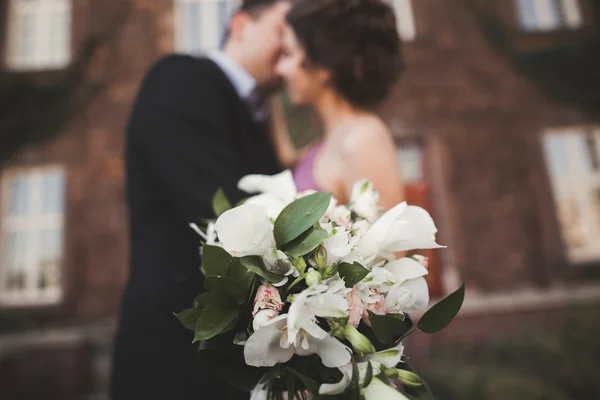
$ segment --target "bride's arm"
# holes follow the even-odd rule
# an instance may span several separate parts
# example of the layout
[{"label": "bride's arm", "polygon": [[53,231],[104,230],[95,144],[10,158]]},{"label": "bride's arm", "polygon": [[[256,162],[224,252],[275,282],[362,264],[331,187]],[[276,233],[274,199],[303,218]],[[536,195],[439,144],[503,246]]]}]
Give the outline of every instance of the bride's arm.
[{"label": "bride's arm", "polygon": [[271,133],[271,138],[275,147],[279,161],[282,167],[287,168],[293,168],[309,149],[310,146],[306,146],[300,149],[296,148],[291,141],[283,107],[281,101],[274,97],[271,101],[271,122],[272,126]]}]

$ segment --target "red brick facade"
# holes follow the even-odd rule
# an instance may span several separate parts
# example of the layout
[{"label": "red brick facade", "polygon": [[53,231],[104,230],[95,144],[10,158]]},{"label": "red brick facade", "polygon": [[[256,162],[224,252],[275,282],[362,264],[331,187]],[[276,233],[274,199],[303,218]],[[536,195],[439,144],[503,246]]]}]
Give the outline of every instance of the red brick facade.
[{"label": "red brick facade", "polygon": [[[397,136],[416,138],[424,143],[433,212],[441,228],[441,241],[451,247],[440,254],[440,274],[444,276],[445,268],[458,268],[459,278],[481,292],[510,292],[526,287],[546,288],[567,283],[578,284],[577,276],[566,262],[540,141],[540,134],[546,127],[598,123],[572,106],[550,101],[507,60],[483,35],[466,1],[413,0],[417,32],[416,40],[406,44],[407,71],[382,113]],[[75,41],[107,29],[128,2],[131,6],[124,24],[118,27],[117,34],[98,49],[87,79],[107,84],[82,113],[69,122],[67,131],[52,142],[29,148],[15,156],[5,167],[59,163],[67,169],[66,254],[64,272],[67,297],[64,304],[52,309],[32,310],[0,309],[0,326],[27,323],[44,330],[59,327],[80,327],[85,342],[98,343],[84,326],[102,321],[112,321],[117,313],[122,286],[126,278],[127,252],[122,154],[124,129],[132,100],[143,73],[155,58],[173,49],[172,0],[79,0],[73,2]],[[18,359],[30,360],[33,354],[26,350],[5,360],[0,346],[0,378],[7,371],[18,371],[29,380],[40,376],[37,369],[21,369]],[[68,362],[90,367],[90,355],[105,351],[75,344]],[[512,7],[502,5],[497,11],[511,23]],[[69,386],[69,394],[93,389]],[[464,320],[456,325],[484,326]],[[108,334],[99,346],[109,346],[110,338]],[[48,354],[58,364],[61,356]],[[6,333],[10,341],[20,334]]]}]

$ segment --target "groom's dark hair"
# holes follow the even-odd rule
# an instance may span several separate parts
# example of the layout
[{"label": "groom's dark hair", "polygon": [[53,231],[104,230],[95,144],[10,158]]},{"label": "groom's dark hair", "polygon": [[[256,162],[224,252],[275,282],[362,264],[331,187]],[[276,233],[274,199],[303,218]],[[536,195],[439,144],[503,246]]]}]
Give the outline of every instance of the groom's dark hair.
[{"label": "groom's dark hair", "polygon": [[238,12],[244,12],[249,14],[252,16],[257,16],[263,11],[273,5],[281,1],[286,1],[284,0],[243,0]]},{"label": "groom's dark hair", "polygon": [[[290,0],[243,0],[240,5],[236,11],[232,16],[236,13],[241,12],[249,14],[252,18],[256,18],[260,16],[262,12],[275,4],[284,1],[292,1]],[[224,45],[227,40],[229,36],[229,29],[226,29],[220,45]]]}]

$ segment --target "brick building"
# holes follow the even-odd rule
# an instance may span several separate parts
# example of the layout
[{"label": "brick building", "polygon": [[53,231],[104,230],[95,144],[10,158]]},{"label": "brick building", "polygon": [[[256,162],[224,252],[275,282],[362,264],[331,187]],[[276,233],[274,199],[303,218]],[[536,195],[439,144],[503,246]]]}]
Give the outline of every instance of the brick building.
[{"label": "brick building", "polygon": [[[600,114],[548,95],[486,35],[485,16],[493,15],[502,25],[512,49],[522,55],[557,47],[576,47],[596,34],[597,20],[593,0],[391,0],[397,10],[400,33],[404,39],[408,71],[381,112],[397,137],[400,161],[410,201],[429,207],[440,227],[440,240],[451,248],[436,254],[430,280],[437,295],[455,288],[464,278],[470,290],[461,318],[444,335],[485,338],[493,324],[479,315],[496,315],[507,329],[522,321],[553,314],[570,303],[600,297],[600,285],[590,278],[597,275],[600,258]],[[229,12],[235,3],[224,0],[8,0],[0,3],[0,49],[5,55],[1,63],[7,74],[44,83],[70,68],[88,37],[100,38],[85,69],[81,85],[95,84],[100,88],[56,137],[18,149],[0,168],[0,393],[11,398],[79,398],[104,392],[114,321],[127,271],[126,217],[123,204],[122,146],[124,126],[135,91],[145,70],[158,57],[171,51],[195,52],[217,47]],[[32,380],[40,383],[35,389],[28,386]],[[14,135],[27,134],[17,126]],[[422,339],[412,346],[427,345]]]}]

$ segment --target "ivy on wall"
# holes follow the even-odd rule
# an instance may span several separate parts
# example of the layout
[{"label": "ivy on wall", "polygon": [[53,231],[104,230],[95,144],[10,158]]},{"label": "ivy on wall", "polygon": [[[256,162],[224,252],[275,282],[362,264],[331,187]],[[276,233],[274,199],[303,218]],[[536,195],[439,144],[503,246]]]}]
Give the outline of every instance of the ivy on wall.
[{"label": "ivy on wall", "polygon": [[591,10],[591,15],[586,15],[586,25],[581,32],[565,32],[565,36],[571,36],[565,40],[555,35],[556,43],[527,50],[520,49],[517,45],[519,38],[511,28],[492,11],[493,7],[478,6],[474,4],[473,0],[466,1],[476,17],[478,23],[487,39],[509,59],[515,68],[533,82],[548,96],[556,101],[577,106],[593,119],[600,119],[600,0],[589,0],[589,7],[584,7],[583,10]]},{"label": "ivy on wall", "polygon": [[[60,71],[30,73],[13,71],[0,67],[0,164],[5,162],[20,150],[27,146],[42,143],[63,133],[70,120],[88,106],[90,102],[110,81],[111,77],[109,73],[98,80],[91,81],[87,79],[87,73],[99,49],[106,47],[111,48],[119,31],[126,21],[130,8],[130,0],[123,4],[109,24],[98,33],[87,38],[73,57],[73,61],[68,68]],[[0,22],[5,21],[7,18],[0,18]],[[115,62],[109,57],[107,62]]]}]

